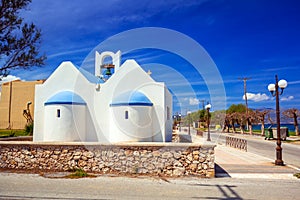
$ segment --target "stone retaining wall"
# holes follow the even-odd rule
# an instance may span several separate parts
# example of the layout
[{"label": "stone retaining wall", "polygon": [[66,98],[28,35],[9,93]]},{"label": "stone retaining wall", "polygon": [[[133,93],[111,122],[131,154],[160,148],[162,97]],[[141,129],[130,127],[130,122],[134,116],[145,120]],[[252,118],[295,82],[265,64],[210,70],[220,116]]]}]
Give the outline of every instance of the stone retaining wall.
[{"label": "stone retaining wall", "polygon": [[169,176],[174,176],[197,175],[203,177],[214,177],[214,149],[215,145],[211,145],[171,143],[128,143],[124,144],[108,145],[85,143],[64,143],[58,144],[23,142],[6,142],[2,141],[0,144],[0,168],[5,169],[37,170],[64,171],[80,168],[90,172],[101,173],[158,174]]}]

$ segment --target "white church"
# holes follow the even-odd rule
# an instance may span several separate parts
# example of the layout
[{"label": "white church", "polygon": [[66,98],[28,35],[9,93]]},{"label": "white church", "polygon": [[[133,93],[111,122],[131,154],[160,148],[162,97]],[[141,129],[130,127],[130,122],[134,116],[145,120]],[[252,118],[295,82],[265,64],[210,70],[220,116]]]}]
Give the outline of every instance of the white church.
[{"label": "white church", "polygon": [[[121,65],[121,52],[96,52],[95,63],[95,75],[75,66],[70,62],[63,62],[42,85],[36,85],[35,94],[34,127],[33,141],[38,142],[51,142],[55,141],[60,142],[95,142],[106,143],[129,142],[171,142],[172,138],[172,96],[164,83],[154,81],[149,74],[145,72],[135,60],[127,60]],[[104,64],[105,59],[111,58],[112,64]]]}]

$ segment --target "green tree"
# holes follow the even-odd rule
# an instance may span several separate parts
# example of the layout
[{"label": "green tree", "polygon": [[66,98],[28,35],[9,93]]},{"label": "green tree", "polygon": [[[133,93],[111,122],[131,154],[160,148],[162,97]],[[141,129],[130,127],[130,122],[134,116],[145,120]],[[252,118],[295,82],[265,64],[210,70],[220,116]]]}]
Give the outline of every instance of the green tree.
[{"label": "green tree", "polygon": [[246,113],[246,106],[243,104],[233,104],[227,109],[227,113],[231,114],[232,113]]},{"label": "green tree", "polygon": [[204,122],[205,120],[206,111],[202,109],[200,110],[198,110],[197,113],[197,120],[200,122]]},{"label": "green tree", "polygon": [[244,127],[250,115],[247,116],[246,113],[246,106],[243,104],[233,104],[227,109],[226,113],[227,117],[230,122],[230,124],[232,127],[233,128],[233,132],[236,132],[235,128],[235,124],[239,125],[240,127],[241,132],[244,133]]},{"label": "green tree", "polygon": [[19,16],[21,10],[26,8],[31,1],[32,0],[1,0],[0,7],[0,59],[1,63],[0,68],[0,79],[5,76],[9,74],[10,70],[21,68],[25,69],[29,68],[33,66],[40,66],[44,65],[45,55],[39,55],[39,51],[38,47],[41,42],[41,30],[36,27],[33,23],[29,24],[24,22],[24,19]]}]

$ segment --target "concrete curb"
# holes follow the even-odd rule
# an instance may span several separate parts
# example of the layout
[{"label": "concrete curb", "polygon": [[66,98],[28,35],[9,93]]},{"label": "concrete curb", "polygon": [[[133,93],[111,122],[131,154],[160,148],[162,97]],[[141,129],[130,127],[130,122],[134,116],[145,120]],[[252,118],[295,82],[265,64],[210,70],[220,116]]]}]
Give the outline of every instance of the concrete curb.
[{"label": "concrete curb", "polygon": [[229,175],[224,173],[218,173],[217,175],[216,173],[216,178],[228,177],[232,178],[243,179],[278,179],[291,180],[295,180],[297,179],[293,174],[279,173],[281,174],[275,173],[277,174],[273,173],[230,173]]}]

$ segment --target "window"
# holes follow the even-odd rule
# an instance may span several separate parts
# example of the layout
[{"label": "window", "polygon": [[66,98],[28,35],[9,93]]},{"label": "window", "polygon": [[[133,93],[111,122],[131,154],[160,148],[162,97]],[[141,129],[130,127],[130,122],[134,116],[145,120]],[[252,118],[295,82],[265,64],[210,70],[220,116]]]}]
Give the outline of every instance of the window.
[{"label": "window", "polygon": [[56,114],[57,118],[60,118],[61,112],[60,114],[60,109],[57,109],[57,113]]},{"label": "window", "polygon": [[125,119],[128,119],[128,111],[125,111]]}]

